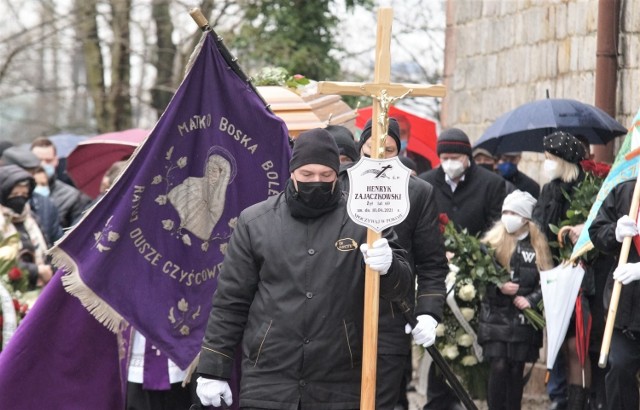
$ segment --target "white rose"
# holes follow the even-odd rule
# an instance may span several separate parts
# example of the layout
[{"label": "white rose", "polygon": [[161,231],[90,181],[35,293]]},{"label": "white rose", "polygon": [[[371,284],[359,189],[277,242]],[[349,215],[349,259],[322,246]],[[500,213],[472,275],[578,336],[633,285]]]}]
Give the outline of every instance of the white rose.
[{"label": "white rose", "polygon": [[457,337],[457,344],[464,347],[467,347],[472,345],[474,340],[472,336],[466,333],[464,333]]},{"label": "white rose", "polygon": [[465,301],[469,301],[473,300],[476,295],[476,291],[475,287],[471,284],[466,284],[459,289],[458,296],[461,300]]},{"label": "white rose", "polygon": [[445,345],[442,352],[443,356],[451,360],[453,360],[459,355],[459,351],[456,345]]},{"label": "white rose", "polygon": [[447,327],[443,324],[441,323],[437,325],[436,330],[436,337],[440,337],[444,336],[446,328]]},{"label": "white rose", "polygon": [[450,272],[457,273],[460,271],[460,268],[457,266],[453,264],[448,264],[448,265]]},{"label": "white rose", "polygon": [[471,355],[467,355],[461,359],[461,364],[464,366],[473,366],[477,364],[478,362],[477,358],[475,356]]},{"label": "white rose", "polygon": [[472,308],[460,308],[461,313],[465,320],[468,322],[472,320],[474,318],[475,312]]},{"label": "white rose", "polygon": [[15,259],[17,256],[18,252],[18,248],[17,243],[14,247],[14,245],[8,245],[0,247],[0,260],[6,261],[10,261]]}]

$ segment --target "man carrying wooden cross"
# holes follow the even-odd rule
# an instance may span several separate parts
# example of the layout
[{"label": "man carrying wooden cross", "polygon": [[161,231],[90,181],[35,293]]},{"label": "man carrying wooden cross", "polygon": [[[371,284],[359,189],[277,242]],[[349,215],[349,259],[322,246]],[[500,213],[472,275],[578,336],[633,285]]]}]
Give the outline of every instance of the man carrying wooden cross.
[{"label": "man carrying wooden cross", "polygon": [[[418,282],[418,293],[416,298],[415,289],[411,289],[405,297],[410,314],[417,314],[419,319],[415,332],[416,343],[427,347],[435,343],[435,329],[437,321],[441,320],[445,297],[445,277],[448,272],[448,268],[443,239],[440,233],[433,186],[416,177],[411,177],[408,186],[409,212],[405,220],[393,228],[398,237],[398,243],[408,251],[408,259]],[[405,331],[406,319],[403,314],[398,314],[402,309],[393,302],[380,298],[379,329],[376,380],[376,395],[375,408],[380,409],[393,409],[405,393],[407,383],[411,381],[410,376],[405,380],[406,367],[411,365],[411,338]],[[401,147],[399,123],[393,118],[389,118],[389,127],[385,141],[384,159],[398,156]],[[359,143],[359,153],[368,158],[371,154],[371,120],[364,127]],[[342,166],[339,177],[344,189],[349,187],[347,168]]]},{"label": "man carrying wooden cross", "polygon": [[[372,119],[365,136],[371,136],[364,153],[375,159],[385,159],[386,143],[393,148],[394,141],[387,138],[389,127],[388,109],[391,103],[407,95],[441,97],[446,93],[443,85],[398,84],[390,83],[390,43],[393,12],[391,8],[381,8],[378,12],[376,58],[373,83],[348,83],[322,82],[318,84],[318,92],[325,94],[360,95],[371,96],[374,100]],[[423,188],[419,189],[421,198],[427,198],[430,203],[426,207],[429,216],[425,218],[417,214],[415,208],[410,219],[425,226],[410,226],[411,221],[402,225],[403,237],[402,242],[415,258],[414,272],[418,273],[418,322],[413,331],[415,342],[429,348],[435,341],[435,328],[441,313],[444,300],[444,276],[442,270],[447,271],[446,262],[439,232],[431,229],[437,222],[431,186],[425,196]],[[398,396],[401,380],[391,375],[391,384],[396,384],[393,389],[384,384],[377,395],[376,374],[397,374],[393,361],[404,367],[405,360],[397,352],[406,352],[408,340],[401,340],[397,349],[390,348],[388,336],[380,340],[384,342],[381,372],[377,370],[378,352],[378,321],[380,305],[384,306],[381,316],[385,335],[393,335],[403,331],[402,317],[397,318],[390,324],[388,319],[394,315],[387,306],[390,301],[380,300],[376,291],[376,276],[368,272],[365,287],[365,317],[361,409],[368,410],[379,407],[381,402],[387,407]],[[420,232],[426,232],[440,241],[424,260],[425,253],[412,252],[419,246],[430,246],[413,241],[424,238]],[[369,243],[375,241],[378,236],[370,228]],[[409,301],[409,308],[413,307],[414,295],[404,295]],[[416,184],[414,180],[410,186],[413,191],[413,197],[417,199]],[[419,261],[426,263],[416,270]],[[409,198],[412,206],[419,205]],[[397,156],[397,150],[390,157]],[[389,380],[386,376],[382,384]]]},{"label": "man carrying wooden cross", "polygon": [[197,393],[203,404],[219,406],[222,400],[229,406],[234,400],[228,382],[237,345],[242,348],[242,374],[239,402],[243,409],[360,409],[364,271],[365,264],[379,275],[381,297],[397,302],[412,288],[411,271],[405,258],[406,254],[395,242],[395,235],[391,230],[370,246],[358,247],[366,242],[366,229],[350,220],[346,208],[346,196],[338,187],[339,149],[327,130],[315,129],[300,134],[295,143],[290,164],[291,177],[284,192],[241,212],[226,252],[200,356]]}]

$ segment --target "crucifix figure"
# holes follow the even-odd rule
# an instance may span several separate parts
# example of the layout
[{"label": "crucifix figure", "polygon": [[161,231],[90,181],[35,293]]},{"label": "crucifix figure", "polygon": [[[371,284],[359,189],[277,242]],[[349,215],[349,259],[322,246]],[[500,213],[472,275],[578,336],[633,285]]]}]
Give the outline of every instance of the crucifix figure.
[{"label": "crucifix figure", "polygon": [[[372,97],[374,101],[372,113],[371,158],[376,159],[382,159],[384,152],[384,142],[388,128],[388,113],[389,107],[393,102],[406,96],[420,96],[441,97],[445,96],[445,87],[441,85],[427,85],[390,83],[390,46],[393,12],[391,8],[379,8],[377,16],[376,56],[373,83],[339,82],[318,82],[318,93],[323,94],[360,95]],[[365,277],[365,294],[363,344],[361,401],[360,410],[371,410],[375,408],[377,348],[378,332],[379,300],[379,274],[367,267]],[[367,242],[370,246],[381,237],[381,233],[368,228]]]}]

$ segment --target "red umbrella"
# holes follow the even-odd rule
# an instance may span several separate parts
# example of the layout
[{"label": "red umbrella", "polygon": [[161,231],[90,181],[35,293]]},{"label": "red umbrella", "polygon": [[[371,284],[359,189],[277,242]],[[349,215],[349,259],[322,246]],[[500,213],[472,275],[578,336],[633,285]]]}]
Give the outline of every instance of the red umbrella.
[{"label": "red umbrella", "polygon": [[142,129],[130,129],[122,131],[103,134],[92,137],[79,143],[76,147],[67,157],[67,172],[75,183],[76,187],[91,197],[96,198],[99,194],[100,184],[104,175],[115,162],[125,159],[132,155],[137,146],[146,138],[150,131]]},{"label": "red umbrella", "polygon": [[[433,168],[439,165],[439,159],[436,152],[437,145],[437,127],[435,122],[426,118],[421,117],[391,105],[388,115],[397,119],[402,130],[408,124],[410,128],[410,132],[408,140],[407,150],[421,155],[429,160]],[[371,119],[372,111],[372,107],[366,107],[358,110],[355,125],[361,129],[363,128],[367,120]]]},{"label": "red umbrella", "polygon": [[588,354],[589,346],[589,342],[592,324],[592,319],[588,303],[581,289],[576,299],[576,346],[577,354],[582,367],[582,377],[583,387],[586,387],[585,378],[585,361]]}]

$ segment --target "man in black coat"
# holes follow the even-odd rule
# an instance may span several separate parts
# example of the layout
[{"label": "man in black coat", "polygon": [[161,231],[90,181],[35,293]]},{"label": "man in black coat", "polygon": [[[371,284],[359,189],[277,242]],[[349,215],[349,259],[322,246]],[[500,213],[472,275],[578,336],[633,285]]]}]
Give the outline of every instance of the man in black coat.
[{"label": "man in black coat", "polygon": [[452,128],[442,132],[438,139],[437,146],[437,152],[441,162],[441,166],[418,176],[430,183],[435,188],[437,209],[439,213],[446,213],[451,221],[459,228],[467,229],[469,234],[476,235],[488,230],[501,216],[502,203],[506,195],[505,182],[500,176],[481,167],[477,166],[473,160],[471,147],[468,136],[460,129]]},{"label": "man in black coat", "polygon": [[367,230],[350,219],[346,207],[346,197],[338,187],[339,152],[335,141],[325,129],[314,129],[303,133],[297,138],[290,163],[291,177],[284,192],[246,209],[241,213],[226,252],[200,355],[197,393],[204,405],[219,406],[222,398],[229,406],[233,400],[228,383],[237,346],[242,349],[242,376],[240,390],[240,407],[255,409],[359,409],[361,371],[364,292],[364,263],[380,274],[380,296],[398,302],[411,288],[411,271],[405,258],[406,254],[395,242],[395,234],[390,230],[370,247],[366,245]]},{"label": "man in black coat", "polygon": [[[636,246],[632,245],[628,257],[628,262],[615,269],[607,278],[604,298],[607,311],[615,279],[623,284],[618,306],[608,359],[609,369],[605,377],[607,409],[639,409],[637,373],[640,369],[640,290],[640,258]],[[638,227],[636,222],[628,216],[636,180],[622,183],[614,188],[605,199],[589,229],[590,238],[596,249],[615,256],[619,256],[622,243],[625,237],[638,235]],[[603,275],[607,272],[595,272]]]},{"label": "man in black coat", "polygon": [[31,150],[41,162],[41,166],[45,171],[49,179],[50,195],[49,197],[57,207],[59,214],[59,221],[63,228],[68,228],[74,225],[81,217],[83,212],[91,202],[91,198],[84,194],[74,187],[63,182],[57,179],[56,170],[58,166],[59,160],[55,146],[48,138],[42,137],[38,137],[32,143]]},{"label": "man in black coat", "polygon": [[[502,205],[506,194],[505,182],[500,176],[475,164],[472,158],[472,150],[469,138],[461,129],[452,128],[442,132],[437,141],[437,153],[441,162],[440,167],[419,175],[434,187],[438,213],[445,213],[458,229],[466,229],[470,235],[479,235],[488,230],[501,216]],[[462,407],[452,390],[436,372],[433,363],[429,370],[429,378],[427,390],[427,403],[424,407],[425,410],[440,410],[457,409]]]},{"label": "man in black coat", "polygon": [[506,180],[513,184],[516,188],[516,189],[530,193],[536,200],[540,194],[540,185],[534,180],[522,172],[517,168],[521,158],[521,152],[512,152],[501,154],[498,158],[496,169],[498,173]]},{"label": "man in black coat", "polygon": [[[433,187],[413,175],[409,181],[409,193],[410,209],[406,220],[393,227],[398,237],[398,244],[408,252],[408,258],[414,277],[418,282],[417,298],[413,286],[404,298],[414,310],[420,324],[416,332],[421,331],[425,333],[423,345],[430,346],[435,340],[435,326],[442,318],[442,313],[445,297],[445,287],[444,280],[448,270],[443,241],[439,228]],[[406,320],[400,312],[399,307],[390,300],[381,299],[380,305],[376,400],[376,409],[392,409],[402,395],[408,381],[403,381],[407,361],[411,367],[411,338],[405,331]],[[388,133],[385,143],[384,158],[391,158],[398,155],[401,145],[398,123],[394,118],[390,118]],[[371,120],[364,127],[359,143],[359,154],[369,157],[371,153]],[[345,191],[349,189],[347,167],[342,166],[340,173],[340,180]]]}]

